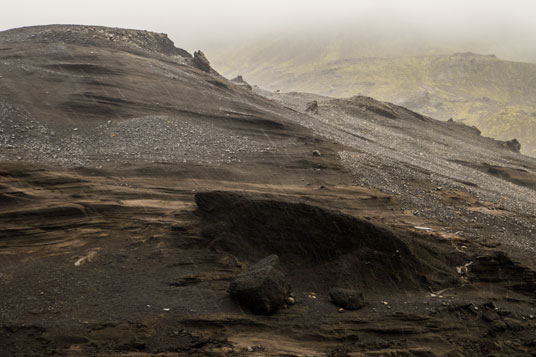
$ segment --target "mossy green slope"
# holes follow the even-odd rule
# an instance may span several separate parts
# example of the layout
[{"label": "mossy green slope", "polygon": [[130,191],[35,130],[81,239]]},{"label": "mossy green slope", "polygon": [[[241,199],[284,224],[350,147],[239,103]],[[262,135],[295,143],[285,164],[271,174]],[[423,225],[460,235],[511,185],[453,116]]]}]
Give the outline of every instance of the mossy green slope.
[{"label": "mossy green slope", "polygon": [[321,53],[317,53],[313,60],[306,60],[301,56],[291,59],[279,56],[269,57],[243,55],[250,52],[240,51],[231,56],[220,56],[214,61],[216,68],[226,75],[243,74],[250,83],[274,90],[309,92],[336,97],[347,97],[361,94],[402,105],[435,118],[445,120],[451,118],[476,126],[486,135],[502,140],[517,138],[522,144],[522,153],[536,156],[536,64],[505,61],[490,55],[479,55],[471,53],[460,53],[449,55],[408,56],[389,58],[365,58],[342,60],[334,60],[333,52],[327,49]]}]

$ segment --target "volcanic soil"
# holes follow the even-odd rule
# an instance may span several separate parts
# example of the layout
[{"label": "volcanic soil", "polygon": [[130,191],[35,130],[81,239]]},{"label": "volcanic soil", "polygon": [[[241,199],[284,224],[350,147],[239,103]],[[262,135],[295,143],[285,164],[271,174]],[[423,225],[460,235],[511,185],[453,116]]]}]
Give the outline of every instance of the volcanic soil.
[{"label": "volcanic soil", "polygon": [[[0,349],[5,356],[77,355],[124,356],[222,355],[237,356],[415,356],[536,355],[536,160],[519,154],[513,144],[482,137],[478,129],[452,122],[440,122],[395,105],[364,97],[337,99],[302,93],[274,93],[225,79],[210,67],[204,55],[179,49],[164,35],[145,31],[86,26],[56,25],[16,29],[0,33],[0,317]],[[229,282],[257,261],[272,254],[278,255],[296,303],[268,316],[254,314],[228,296]],[[361,290],[366,303],[362,309],[340,311],[330,300],[329,289],[336,287]]]}]

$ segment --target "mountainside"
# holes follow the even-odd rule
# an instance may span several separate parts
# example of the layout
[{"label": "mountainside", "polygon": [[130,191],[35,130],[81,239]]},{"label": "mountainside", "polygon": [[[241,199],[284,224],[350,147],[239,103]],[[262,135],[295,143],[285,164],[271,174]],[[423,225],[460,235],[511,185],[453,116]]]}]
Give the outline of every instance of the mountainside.
[{"label": "mountainside", "polygon": [[144,31],[90,26],[55,25],[16,29],[0,33],[0,311],[0,346],[3,354],[14,356],[71,355],[102,356],[227,355],[231,356],[506,355],[532,356],[536,351],[535,295],[536,287],[536,159],[520,154],[517,142],[486,138],[474,127],[453,121],[439,121],[400,106],[361,96],[339,99],[312,94],[271,92],[252,87],[241,77],[228,80],[216,72],[201,50],[191,54],[175,46],[166,35]]},{"label": "mountainside", "polygon": [[[536,64],[505,61],[490,55],[479,55],[467,52],[450,55],[409,56],[397,57],[371,57],[339,60],[345,56],[339,51],[331,52],[329,47],[318,53],[309,53],[309,58],[299,55],[294,58],[283,58],[267,55],[258,43],[256,47],[220,54],[214,61],[216,68],[229,77],[241,74],[251,83],[272,90],[308,92],[337,97],[348,97],[360,94],[405,106],[420,113],[442,120],[452,119],[479,127],[484,135],[503,140],[518,139],[522,144],[522,153],[536,156],[536,77]],[[266,45],[276,50],[277,43]],[[314,49],[319,50],[318,46],[312,45]]]}]

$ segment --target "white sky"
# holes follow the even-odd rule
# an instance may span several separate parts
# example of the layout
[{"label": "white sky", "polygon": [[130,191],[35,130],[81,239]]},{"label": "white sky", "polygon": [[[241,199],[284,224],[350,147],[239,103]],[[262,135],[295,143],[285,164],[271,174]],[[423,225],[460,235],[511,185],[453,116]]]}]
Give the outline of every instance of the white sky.
[{"label": "white sky", "polygon": [[334,0],[322,1],[306,0],[190,0],[186,1],[156,0],[0,0],[0,30],[30,25],[60,23],[99,25],[142,29],[168,33],[178,46],[191,51],[195,49],[212,49],[235,45],[243,41],[289,28],[313,32],[334,30],[345,24],[362,24],[373,30],[390,31],[406,27],[418,32],[453,38],[492,41],[497,47],[514,46],[518,54],[513,57],[523,57],[524,48],[529,58],[536,52],[536,1],[532,0],[463,0],[375,0]]}]

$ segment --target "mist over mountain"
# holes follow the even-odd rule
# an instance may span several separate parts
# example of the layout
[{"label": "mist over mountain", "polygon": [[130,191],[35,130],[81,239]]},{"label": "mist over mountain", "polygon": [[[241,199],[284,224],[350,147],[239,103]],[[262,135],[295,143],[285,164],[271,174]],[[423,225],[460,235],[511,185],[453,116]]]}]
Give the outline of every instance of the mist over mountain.
[{"label": "mist over mountain", "polygon": [[388,25],[377,31],[378,26],[372,26],[368,31],[364,25],[347,25],[338,30],[324,33],[310,32],[296,32],[253,42],[228,50],[221,50],[214,58],[213,65],[223,74],[231,78],[241,73],[251,83],[270,90],[309,92],[336,97],[348,97],[360,94],[395,103],[441,120],[452,118],[478,127],[485,135],[504,140],[516,138],[522,143],[522,150],[525,154],[536,155],[536,64],[502,59],[507,58],[529,61],[534,58],[532,53],[522,50],[524,39],[501,41],[501,34],[495,33],[495,37],[479,38],[478,32],[465,38],[458,33],[423,32],[414,27],[404,28],[402,23]]},{"label": "mist over mountain", "polygon": [[287,60],[298,60],[302,63],[315,64],[338,60],[373,57],[394,57],[418,55],[449,54],[460,52],[472,52],[482,54],[493,54],[502,59],[521,62],[536,62],[536,48],[530,45],[536,41],[535,30],[522,26],[502,25],[503,18],[484,23],[474,19],[467,23],[458,18],[448,24],[448,13],[440,22],[436,16],[428,23],[412,18],[405,18],[392,12],[383,13],[375,11],[347,20],[316,19],[303,25],[303,19],[298,19],[295,25],[283,25],[258,33],[237,35],[233,34],[233,38],[227,38],[225,33],[213,36],[217,41],[207,42],[206,49],[216,66],[229,64],[226,59],[235,54],[250,52],[249,58],[244,58],[247,68],[250,59],[261,57],[268,63],[277,63]]}]

